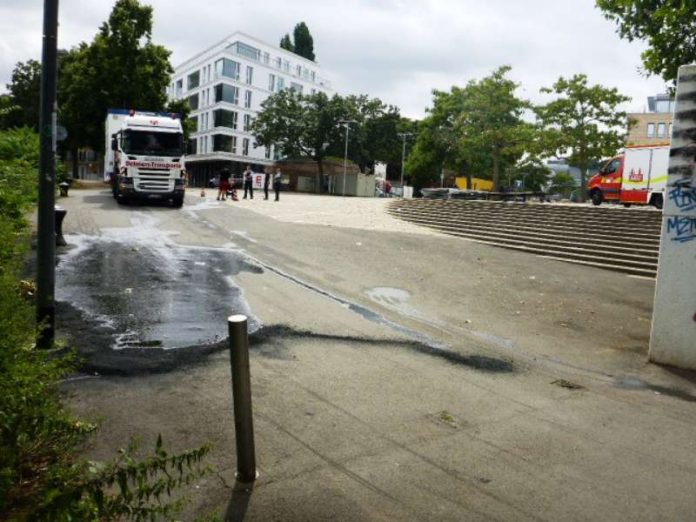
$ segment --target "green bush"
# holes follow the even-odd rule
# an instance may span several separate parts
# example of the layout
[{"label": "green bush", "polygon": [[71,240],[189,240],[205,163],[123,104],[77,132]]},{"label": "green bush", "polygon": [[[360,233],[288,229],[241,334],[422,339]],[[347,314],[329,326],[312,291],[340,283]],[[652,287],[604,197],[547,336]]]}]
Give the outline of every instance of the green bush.
[{"label": "green bush", "polygon": [[170,517],[179,504],[168,502],[170,491],[205,473],[201,462],[210,449],[206,446],[176,455],[167,454],[159,437],[152,456],[140,461],[134,457],[135,447],[119,450],[119,457],[113,462],[103,464],[80,460],[76,448],[97,427],[76,418],[62,403],[58,388],[60,380],[75,369],[73,358],[35,349],[36,327],[33,308],[27,298],[32,296],[33,284],[20,280],[22,265],[29,245],[30,230],[24,217],[35,201],[38,160],[38,137],[28,129],[0,132],[0,391],[0,520],[28,521],[109,520],[118,519],[151,520],[157,517]]}]

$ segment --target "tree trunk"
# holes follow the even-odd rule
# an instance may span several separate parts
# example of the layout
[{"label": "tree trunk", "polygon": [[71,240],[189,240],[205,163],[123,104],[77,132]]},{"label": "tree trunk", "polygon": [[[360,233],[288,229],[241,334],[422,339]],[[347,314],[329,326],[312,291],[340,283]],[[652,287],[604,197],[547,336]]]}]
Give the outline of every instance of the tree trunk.
[{"label": "tree trunk", "polygon": [[71,148],[72,162],[72,179],[78,179],[79,174],[79,170],[78,157],[79,150],[77,145],[73,145]]},{"label": "tree trunk", "polygon": [[493,166],[492,180],[493,184],[493,191],[497,193],[500,189],[499,180],[499,161],[498,152],[495,150],[492,156]]},{"label": "tree trunk", "polygon": [[323,162],[321,158],[320,158],[316,160],[317,162],[317,181],[315,189],[317,194],[321,194],[323,191],[324,181],[323,166]]},{"label": "tree trunk", "polygon": [[587,171],[588,167],[587,164],[582,164],[579,166],[580,170],[580,201],[584,203],[587,199]]}]

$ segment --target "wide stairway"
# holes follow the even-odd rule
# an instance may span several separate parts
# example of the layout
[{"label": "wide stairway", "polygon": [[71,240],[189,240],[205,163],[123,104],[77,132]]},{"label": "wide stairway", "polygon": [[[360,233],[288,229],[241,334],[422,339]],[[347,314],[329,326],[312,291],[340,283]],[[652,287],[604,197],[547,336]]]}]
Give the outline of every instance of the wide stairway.
[{"label": "wide stairway", "polygon": [[656,275],[660,235],[661,213],[651,208],[593,207],[563,204],[414,199],[393,201],[388,206],[388,212],[398,218],[450,234],[485,243],[567,261],[649,277]]}]

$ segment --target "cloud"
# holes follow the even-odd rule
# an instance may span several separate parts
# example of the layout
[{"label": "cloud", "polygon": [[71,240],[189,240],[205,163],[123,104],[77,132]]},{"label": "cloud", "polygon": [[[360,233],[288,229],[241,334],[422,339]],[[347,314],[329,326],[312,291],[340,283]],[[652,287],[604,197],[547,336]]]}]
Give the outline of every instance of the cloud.
[{"label": "cloud", "polygon": [[[432,88],[444,90],[490,73],[501,64],[513,66],[511,76],[521,84],[520,94],[534,101],[542,101],[539,87],[551,85],[559,76],[586,73],[591,82],[615,87],[634,99],[626,108],[641,110],[647,96],[664,90],[664,83],[658,78],[644,78],[638,72],[643,44],[623,42],[615,33],[613,24],[603,18],[591,1],[565,0],[531,0],[523,3],[506,0],[345,0],[338,2],[299,0],[289,3],[284,0],[208,0],[204,2],[173,0],[153,0],[155,19],[153,39],[172,50],[172,63],[178,64],[237,30],[244,31],[275,45],[283,34],[292,33],[295,23],[305,20],[314,38],[315,53],[325,75],[340,94],[365,93],[400,107],[403,115],[421,118],[432,100]],[[42,4],[38,1],[4,0],[0,9],[0,83],[7,83],[16,61],[40,57]],[[59,46],[65,48],[90,40],[111,11],[112,1],[61,0]]]}]

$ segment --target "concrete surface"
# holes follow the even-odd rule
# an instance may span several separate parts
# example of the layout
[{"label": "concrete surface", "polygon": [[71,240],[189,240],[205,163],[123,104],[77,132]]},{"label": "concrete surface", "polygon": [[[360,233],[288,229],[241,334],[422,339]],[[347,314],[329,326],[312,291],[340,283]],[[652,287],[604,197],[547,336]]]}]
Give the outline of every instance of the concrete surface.
[{"label": "concrete surface", "polygon": [[133,219],[148,216],[179,245],[240,250],[263,270],[238,272],[234,278],[263,333],[252,347],[251,366],[259,479],[251,492],[234,486],[235,453],[228,357],[224,350],[187,359],[164,373],[129,376],[80,376],[64,384],[76,411],[90,418],[102,418],[102,428],[85,452],[91,458],[109,458],[135,434],[149,447],[160,432],[174,450],[213,442],[210,464],[217,470],[188,489],[184,520],[211,513],[237,520],[689,520],[696,509],[696,392],[696,375],[646,363],[654,282],[433,234],[392,231],[378,200],[354,200],[356,205],[375,205],[368,229],[351,216],[352,228],[328,226],[351,214],[351,199],[314,197],[317,205],[324,205],[322,222],[298,224],[282,215],[300,215],[306,197],[282,193],[280,203],[258,199],[243,205],[203,200],[191,192],[182,211],[156,206],[117,207],[106,191],[74,191],[60,202],[67,208],[66,233],[100,236],[109,227],[133,228]]}]

